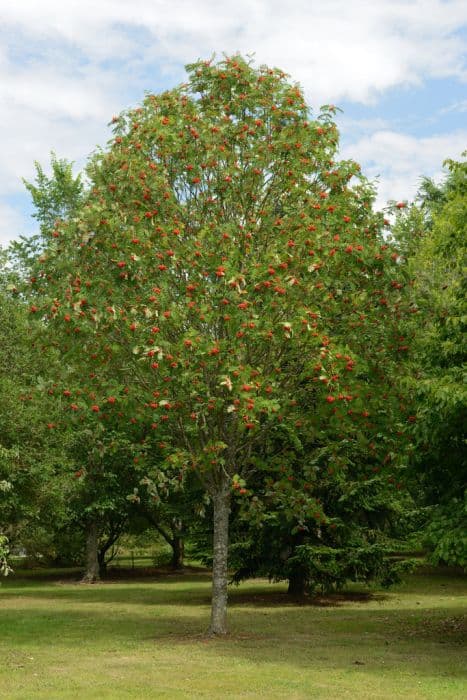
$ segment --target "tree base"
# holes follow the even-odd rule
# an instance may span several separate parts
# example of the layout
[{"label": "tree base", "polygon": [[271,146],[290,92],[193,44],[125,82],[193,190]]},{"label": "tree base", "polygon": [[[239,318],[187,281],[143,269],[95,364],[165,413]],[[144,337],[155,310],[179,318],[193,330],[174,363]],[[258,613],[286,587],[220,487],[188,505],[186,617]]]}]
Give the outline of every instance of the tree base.
[{"label": "tree base", "polygon": [[304,575],[298,574],[293,574],[289,579],[289,583],[288,587],[287,594],[293,597],[304,597],[306,590],[306,579]]}]

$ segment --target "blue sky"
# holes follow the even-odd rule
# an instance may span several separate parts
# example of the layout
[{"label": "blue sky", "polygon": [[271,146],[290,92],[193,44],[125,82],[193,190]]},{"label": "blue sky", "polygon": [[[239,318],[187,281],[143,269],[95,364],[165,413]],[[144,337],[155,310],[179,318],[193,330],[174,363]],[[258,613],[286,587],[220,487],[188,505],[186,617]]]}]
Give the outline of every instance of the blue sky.
[{"label": "blue sky", "polygon": [[290,0],[217,0],[66,0],[17,0],[0,6],[0,121],[3,145],[0,151],[0,244],[35,230],[31,207],[21,179],[33,177],[35,159],[47,169],[50,151],[75,162],[78,170],[96,145],[105,143],[110,136],[107,125],[113,115],[141,100],[145,91],[157,92],[183,81],[185,63],[225,53],[254,54],[257,62],[281,67],[304,86],[310,106],[316,110],[322,103],[334,103],[344,111],[336,118],[341,134],[341,156],[355,158],[369,177],[378,179],[378,205],[383,207],[387,200],[412,198],[422,175],[440,178],[444,158],[459,158],[467,146],[467,2],[458,0]]}]

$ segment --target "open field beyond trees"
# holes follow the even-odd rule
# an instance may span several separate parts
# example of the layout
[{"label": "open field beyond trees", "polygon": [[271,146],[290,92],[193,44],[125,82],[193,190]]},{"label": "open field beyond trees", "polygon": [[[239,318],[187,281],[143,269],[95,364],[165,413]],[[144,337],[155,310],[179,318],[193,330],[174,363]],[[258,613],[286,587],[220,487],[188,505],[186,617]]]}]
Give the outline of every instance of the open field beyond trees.
[{"label": "open field beyond trees", "polygon": [[209,621],[210,577],[205,571],[193,569],[177,576],[154,571],[111,573],[108,582],[80,586],[71,572],[19,572],[4,581],[0,589],[0,657],[0,697],[14,700],[36,698],[251,698],[394,698],[465,698],[467,683],[465,664],[465,630],[467,591],[465,577],[436,573],[419,573],[406,578],[405,582],[389,591],[375,590],[370,596],[355,587],[344,594],[293,603],[286,594],[284,585],[255,580],[231,590],[230,633],[226,638],[209,638],[205,635]]}]

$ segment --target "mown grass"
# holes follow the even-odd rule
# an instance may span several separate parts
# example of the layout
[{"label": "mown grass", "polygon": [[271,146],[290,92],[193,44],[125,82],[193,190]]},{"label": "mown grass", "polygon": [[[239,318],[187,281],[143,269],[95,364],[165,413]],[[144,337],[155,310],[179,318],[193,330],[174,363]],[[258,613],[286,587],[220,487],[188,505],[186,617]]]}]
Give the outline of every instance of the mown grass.
[{"label": "mown grass", "polygon": [[17,574],[3,582],[0,591],[0,697],[10,700],[52,699],[187,698],[271,698],[290,699],[329,698],[388,699],[463,698],[467,696],[465,649],[466,578],[439,574],[413,575],[391,592],[376,591],[371,599],[355,595],[299,604],[289,601],[281,584],[253,581],[231,591],[230,634],[226,639],[209,639],[204,635],[209,619],[209,576],[203,572],[112,580],[90,586],[78,584],[63,573],[53,578]]}]

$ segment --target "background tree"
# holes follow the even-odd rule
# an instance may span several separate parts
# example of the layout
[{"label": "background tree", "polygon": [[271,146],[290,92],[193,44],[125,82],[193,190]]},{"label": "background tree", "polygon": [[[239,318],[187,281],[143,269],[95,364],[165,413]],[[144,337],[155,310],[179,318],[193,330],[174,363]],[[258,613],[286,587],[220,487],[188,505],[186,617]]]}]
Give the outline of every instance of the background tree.
[{"label": "background tree", "polygon": [[[205,517],[205,504],[203,500],[204,491],[195,473],[190,473],[181,481],[179,472],[171,480],[166,470],[157,469],[158,479],[143,477],[140,486],[131,499],[138,504],[137,513],[141,515],[147,522],[163,539],[169,546],[171,550],[171,558],[170,565],[173,570],[180,570],[184,568],[185,543],[189,539],[191,545],[193,527]],[[148,471],[152,471],[148,463]]]},{"label": "background tree", "polygon": [[[239,477],[234,481],[236,500],[231,538],[230,565],[235,571],[233,581],[238,582],[248,577],[265,575],[274,580],[288,579],[290,595],[302,595],[306,592],[337,590],[349,581],[393,583],[405,564],[390,557],[403,537],[400,521],[406,511],[413,508],[413,502],[404,484],[410,444],[407,439],[410,427],[390,386],[382,411],[377,401],[366,393],[362,408],[355,399],[354,410],[346,411],[345,422],[336,414],[324,425],[321,420],[306,419],[307,412],[302,410],[300,424],[291,434],[280,426],[255,456],[247,481]],[[209,535],[201,525],[194,533],[198,555],[210,562]]]},{"label": "background tree", "polygon": [[73,163],[64,159],[60,159],[52,152],[50,167],[50,177],[46,174],[40,163],[35,162],[36,174],[33,182],[22,180],[31,196],[35,211],[32,216],[38,221],[40,228],[37,236],[22,238],[23,257],[26,246],[41,246],[47,240],[57,221],[67,220],[76,212],[84,198],[85,186],[81,173],[74,177],[73,170]]},{"label": "background tree", "polygon": [[12,550],[20,547],[26,551],[44,554],[50,550],[53,530],[62,520],[64,513],[64,495],[63,488],[66,477],[67,463],[64,447],[67,439],[58,440],[54,432],[57,421],[56,403],[42,388],[49,372],[58,366],[58,356],[52,352],[46,357],[39,347],[31,342],[31,327],[33,314],[26,302],[17,292],[17,277],[6,263],[6,251],[0,251],[0,480],[5,486],[1,493],[0,532],[9,539]]},{"label": "background tree", "polygon": [[415,205],[400,214],[394,230],[396,237],[407,257],[408,270],[413,281],[414,309],[417,313],[408,327],[408,333],[413,335],[413,350],[409,359],[409,383],[417,408],[413,420],[415,447],[413,464],[421,503],[428,507],[429,525],[426,535],[434,560],[465,566],[467,562],[467,505],[466,496],[467,474],[465,426],[467,417],[465,379],[466,355],[465,349],[466,281],[467,162],[446,161],[447,176],[439,186],[427,178],[423,182]]}]

